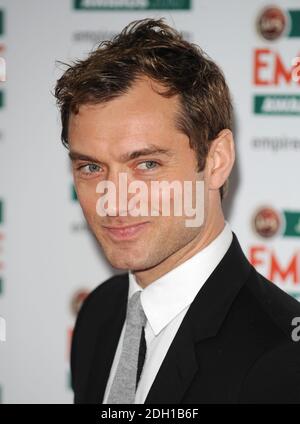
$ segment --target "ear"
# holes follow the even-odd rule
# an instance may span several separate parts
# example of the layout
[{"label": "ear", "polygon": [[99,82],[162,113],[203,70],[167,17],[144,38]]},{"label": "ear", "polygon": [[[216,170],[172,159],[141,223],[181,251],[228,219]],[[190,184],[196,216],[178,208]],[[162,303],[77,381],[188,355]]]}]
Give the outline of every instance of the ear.
[{"label": "ear", "polygon": [[228,178],[231,172],[235,159],[235,150],[233,136],[232,132],[228,129],[223,129],[213,141],[210,148],[208,156],[207,167],[207,175],[209,183],[208,188],[211,190],[218,190],[225,182]]}]

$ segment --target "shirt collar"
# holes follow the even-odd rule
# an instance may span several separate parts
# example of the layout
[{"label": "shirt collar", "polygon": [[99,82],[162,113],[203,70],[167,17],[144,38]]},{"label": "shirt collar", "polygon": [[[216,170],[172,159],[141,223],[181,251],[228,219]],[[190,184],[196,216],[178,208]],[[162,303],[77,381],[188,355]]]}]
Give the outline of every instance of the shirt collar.
[{"label": "shirt collar", "polygon": [[137,290],[142,290],[141,297],[141,302],[148,321],[155,335],[158,335],[161,330],[167,325],[181,312],[190,305],[205,282],[221,260],[230,246],[232,239],[232,232],[227,221],[225,221],[225,226],[219,235],[208,245],[183,263],[174,268],[153,282],[144,289],[138,284],[133,273],[129,270],[129,299]]}]

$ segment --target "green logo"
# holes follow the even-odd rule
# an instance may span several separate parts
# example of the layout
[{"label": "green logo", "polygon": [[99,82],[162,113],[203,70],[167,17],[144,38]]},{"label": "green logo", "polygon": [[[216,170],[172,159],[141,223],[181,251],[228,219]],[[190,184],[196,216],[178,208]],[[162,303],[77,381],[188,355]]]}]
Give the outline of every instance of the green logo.
[{"label": "green logo", "polygon": [[66,380],[67,384],[66,384],[68,389],[72,389],[72,382],[71,373],[69,370],[67,373]]},{"label": "green logo", "polygon": [[2,10],[0,10],[0,35],[1,37],[4,33],[4,14]]},{"label": "green logo", "polygon": [[284,236],[295,237],[300,237],[300,212],[288,211],[283,211],[286,225],[285,224],[285,229],[283,234]]},{"label": "green logo", "polygon": [[3,293],[3,281],[1,277],[0,279],[0,295],[4,294]]},{"label": "green logo", "polygon": [[288,37],[300,37],[300,10],[288,10],[288,12],[290,16],[291,25],[290,26],[290,31],[288,35]]},{"label": "green logo", "polygon": [[191,0],[74,0],[73,8],[77,10],[186,10],[191,9]]},{"label": "green logo", "polygon": [[71,190],[71,199],[72,201],[76,201],[78,200],[76,191],[74,186],[72,183]]},{"label": "green logo", "polygon": [[3,91],[0,90],[0,107],[1,109],[4,105],[4,95]]},{"label": "green logo", "polygon": [[254,114],[271,115],[284,115],[289,116],[300,115],[300,95],[254,95]]}]

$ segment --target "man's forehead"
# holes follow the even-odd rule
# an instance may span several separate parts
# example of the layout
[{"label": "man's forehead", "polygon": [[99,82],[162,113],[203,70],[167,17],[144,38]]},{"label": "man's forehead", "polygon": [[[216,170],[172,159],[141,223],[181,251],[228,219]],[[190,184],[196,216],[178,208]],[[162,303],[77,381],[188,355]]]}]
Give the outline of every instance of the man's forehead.
[{"label": "man's forehead", "polygon": [[79,105],[77,114],[71,113],[71,117],[80,117],[87,114],[96,113],[103,115],[108,115],[111,113],[117,113],[121,116],[132,118],[136,115],[150,114],[157,115],[161,112],[166,119],[170,118],[180,109],[180,104],[179,95],[165,96],[167,89],[162,83],[152,80],[147,77],[140,77],[135,80],[125,93],[122,93],[102,102],[86,103]]}]

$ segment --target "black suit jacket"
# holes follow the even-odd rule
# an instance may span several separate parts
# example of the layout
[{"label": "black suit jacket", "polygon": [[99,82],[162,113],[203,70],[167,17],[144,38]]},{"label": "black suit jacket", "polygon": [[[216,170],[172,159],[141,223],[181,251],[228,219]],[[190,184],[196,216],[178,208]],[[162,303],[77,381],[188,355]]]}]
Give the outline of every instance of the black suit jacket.
[{"label": "black suit jacket", "polygon": [[[300,316],[300,304],[257,272],[244,255],[234,233],[233,240],[225,255],[198,293],[187,312],[150,389],[145,403],[192,403],[196,404],[209,403],[300,403],[300,342],[292,341],[292,319]],[[71,352],[71,376],[75,403],[102,403],[104,392],[125,317],[129,282],[127,273],[110,278],[100,285],[86,298],[77,318],[73,336]]]}]

